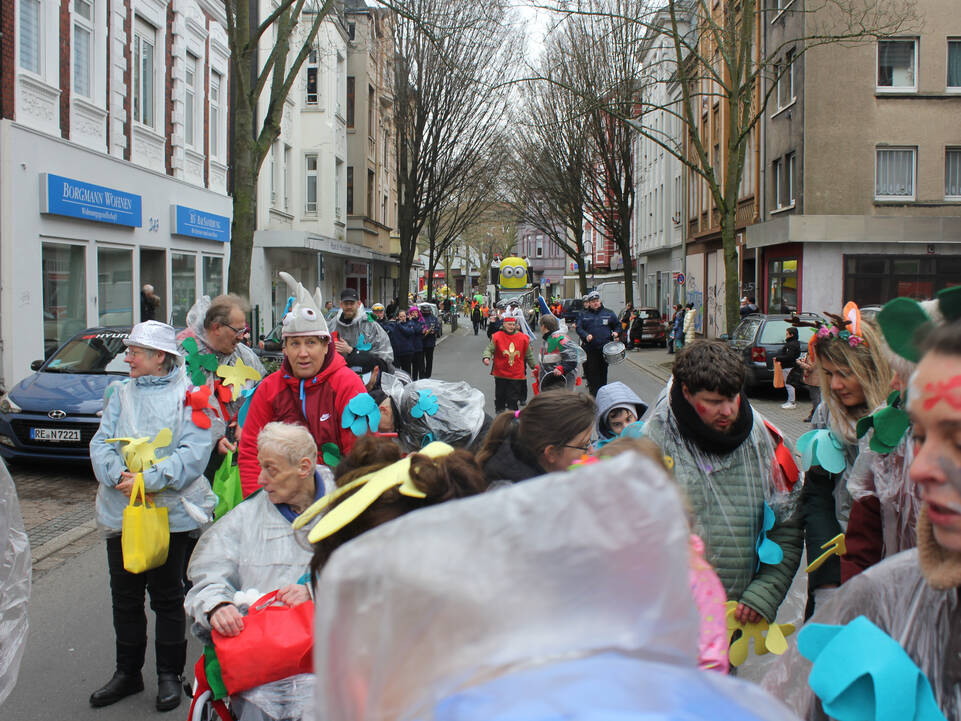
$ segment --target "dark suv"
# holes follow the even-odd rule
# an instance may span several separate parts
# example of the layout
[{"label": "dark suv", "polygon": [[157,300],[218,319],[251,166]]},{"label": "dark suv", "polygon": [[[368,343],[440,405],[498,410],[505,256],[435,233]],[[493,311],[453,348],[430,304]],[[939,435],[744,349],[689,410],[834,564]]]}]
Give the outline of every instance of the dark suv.
[{"label": "dark suv", "polygon": [[667,343],[666,325],[658,309],[651,307],[641,307],[635,309],[632,318],[629,334],[630,343],[628,347],[637,348],[646,344],[654,346],[666,347]]},{"label": "dark suv", "polygon": [[[771,384],[773,380],[773,359],[780,351],[785,342],[786,329],[790,326],[791,314],[751,314],[742,319],[728,340],[731,346],[741,355],[748,369],[747,387],[755,387]],[[813,327],[798,327],[799,339],[802,353],[806,352],[807,343],[815,332]],[[817,314],[801,313],[798,318],[810,321],[823,320]]]},{"label": "dark suv", "polygon": [[562,303],[562,317],[567,323],[576,322],[578,316],[583,309],[584,305],[582,298],[575,298],[571,299],[565,299]]}]

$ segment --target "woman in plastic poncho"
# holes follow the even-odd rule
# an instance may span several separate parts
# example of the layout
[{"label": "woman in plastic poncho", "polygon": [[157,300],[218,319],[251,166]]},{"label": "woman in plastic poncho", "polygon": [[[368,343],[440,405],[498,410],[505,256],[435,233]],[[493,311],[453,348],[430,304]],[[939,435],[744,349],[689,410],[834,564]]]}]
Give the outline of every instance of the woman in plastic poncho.
[{"label": "woman in plastic poncho", "polygon": [[[958,665],[961,654],[961,478],[961,321],[934,330],[924,343],[927,351],[910,383],[908,408],[913,422],[914,457],[909,473],[911,481],[921,486],[922,508],[917,525],[917,548],[894,555],[848,581],[823,608],[819,608],[812,621],[830,624],[845,624],[862,614],[898,642],[930,681],[938,707],[950,721],[961,719],[961,673]],[[774,664],[763,685],[795,708],[801,716],[810,719],[828,718],[806,682],[811,665],[793,648]],[[869,661],[853,647],[843,666],[857,676],[858,664]],[[899,700],[884,697],[891,690],[878,686],[877,707]]]},{"label": "woman in plastic poncho", "polygon": [[[125,359],[130,366],[130,380],[110,387],[100,427],[90,443],[91,462],[99,484],[96,502],[97,524],[105,531],[116,644],[116,670],[112,678],[89,698],[92,706],[105,706],[144,689],[142,671],[147,643],[147,622],[144,609],[145,591],[149,591],[151,607],[156,614],[155,647],[158,677],[157,710],[170,710],[179,705],[186,648],[183,575],[186,550],[190,534],[202,524],[198,519],[210,514],[216,500],[202,474],[214,442],[209,419],[206,430],[197,426],[184,400],[191,387],[180,364],[173,327],[157,321],[147,321],[134,327],[124,343],[128,348]],[[121,545],[122,517],[135,481],[123,455],[124,445],[107,439],[155,439],[169,430],[169,443],[152,447],[157,462],[143,470],[144,487],[158,506],[167,506],[170,538],[167,560],[162,566],[136,575],[125,570]]]}]

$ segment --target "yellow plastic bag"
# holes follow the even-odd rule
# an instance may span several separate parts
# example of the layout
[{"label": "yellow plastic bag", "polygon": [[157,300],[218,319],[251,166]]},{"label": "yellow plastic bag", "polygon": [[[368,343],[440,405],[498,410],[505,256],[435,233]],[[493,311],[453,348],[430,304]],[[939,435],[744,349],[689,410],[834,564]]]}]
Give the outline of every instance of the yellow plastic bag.
[{"label": "yellow plastic bag", "polygon": [[123,513],[121,544],[125,571],[132,573],[139,573],[156,568],[164,564],[168,554],[170,537],[167,507],[158,507],[146,497],[143,474],[137,472],[129,503]]}]

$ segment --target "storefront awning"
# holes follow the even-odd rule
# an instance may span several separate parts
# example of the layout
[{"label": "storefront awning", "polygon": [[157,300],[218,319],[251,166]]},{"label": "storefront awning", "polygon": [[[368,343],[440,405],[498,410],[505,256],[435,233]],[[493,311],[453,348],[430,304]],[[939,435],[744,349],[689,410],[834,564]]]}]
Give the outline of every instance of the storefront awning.
[{"label": "storefront awning", "polygon": [[303,249],[313,250],[322,253],[361,260],[381,262],[396,265],[398,261],[388,254],[380,253],[358,244],[337,240],[316,234],[302,231],[270,230],[259,230],[255,232],[254,241],[255,247],[270,248]]}]

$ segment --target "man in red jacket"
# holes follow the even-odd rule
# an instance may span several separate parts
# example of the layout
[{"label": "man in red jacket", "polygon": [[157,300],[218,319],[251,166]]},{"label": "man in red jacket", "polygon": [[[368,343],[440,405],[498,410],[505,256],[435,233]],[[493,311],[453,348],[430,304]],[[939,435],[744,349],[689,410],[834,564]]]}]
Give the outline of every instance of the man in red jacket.
[{"label": "man in red jacket", "polygon": [[245,497],[257,490],[260,470],[257,455],[257,437],[261,428],[268,422],[279,421],[307,426],[318,446],[318,463],[333,465],[352,448],[357,436],[369,430],[376,431],[379,424],[379,410],[358,376],[348,368],[343,357],[331,349],[331,336],[321,309],[324,305],[318,288],[313,297],[287,273],[280,273],[291,289],[295,302],[284,318],[282,335],[285,358],[280,369],[265,378],[257,387],[247,412],[239,445],[239,464],[242,489]]},{"label": "man in red jacket", "polygon": [[483,356],[484,365],[493,366],[491,372],[495,379],[495,412],[499,413],[506,409],[517,410],[526,390],[526,366],[535,367],[536,363],[530,340],[526,334],[518,332],[518,321],[516,315],[509,312],[504,315],[502,329],[494,332]]}]

